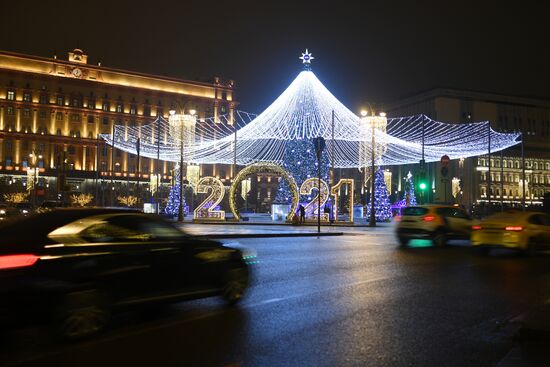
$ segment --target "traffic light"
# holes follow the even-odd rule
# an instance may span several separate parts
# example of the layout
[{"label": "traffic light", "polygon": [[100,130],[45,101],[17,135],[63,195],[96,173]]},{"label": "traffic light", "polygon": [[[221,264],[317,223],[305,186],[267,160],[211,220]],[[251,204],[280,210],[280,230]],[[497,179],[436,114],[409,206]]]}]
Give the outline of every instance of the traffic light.
[{"label": "traffic light", "polygon": [[428,182],[427,180],[425,171],[420,171],[418,177],[418,187],[421,193],[424,194],[428,187]]}]

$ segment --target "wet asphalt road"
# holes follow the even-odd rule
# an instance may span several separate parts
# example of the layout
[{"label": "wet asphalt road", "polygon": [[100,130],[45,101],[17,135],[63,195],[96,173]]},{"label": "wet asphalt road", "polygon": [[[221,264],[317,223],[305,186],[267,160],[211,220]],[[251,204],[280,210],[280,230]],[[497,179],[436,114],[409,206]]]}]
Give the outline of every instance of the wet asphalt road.
[{"label": "wet asphalt road", "polygon": [[52,343],[44,330],[29,328],[10,333],[0,343],[0,365],[59,366],[173,366],[489,366],[497,364],[513,346],[512,336],[522,315],[550,295],[547,288],[550,271],[550,254],[531,259],[504,252],[494,253],[490,256],[478,256],[466,246],[451,246],[447,248],[424,248],[398,249],[390,228],[373,230],[365,229],[340,237],[243,239],[238,242],[257,251],[259,263],[254,266],[254,278],[248,296],[239,307],[228,309],[218,298],[182,303],[150,312],[138,311],[116,316],[110,329],[94,340],[64,345]]}]

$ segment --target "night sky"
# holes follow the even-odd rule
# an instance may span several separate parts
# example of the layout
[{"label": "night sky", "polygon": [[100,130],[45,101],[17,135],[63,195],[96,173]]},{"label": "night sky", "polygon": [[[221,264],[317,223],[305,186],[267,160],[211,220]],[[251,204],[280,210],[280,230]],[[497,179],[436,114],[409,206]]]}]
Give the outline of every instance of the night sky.
[{"label": "night sky", "polygon": [[56,52],[60,58],[66,59],[66,51],[78,47],[89,53],[91,63],[101,62],[105,66],[196,80],[219,76],[237,81],[239,109],[259,113],[279,95],[301,70],[300,53],[308,48],[315,58],[312,68],[321,81],[350,109],[357,112],[365,102],[383,104],[417,92],[440,86],[517,95],[550,98],[550,78],[548,52],[550,32],[541,6],[531,7],[527,1],[515,2],[515,9],[499,1],[353,1],[225,1],[204,1],[195,1],[110,1],[12,1],[2,4],[2,20],[0,24],[0,49],[49,57]]}]

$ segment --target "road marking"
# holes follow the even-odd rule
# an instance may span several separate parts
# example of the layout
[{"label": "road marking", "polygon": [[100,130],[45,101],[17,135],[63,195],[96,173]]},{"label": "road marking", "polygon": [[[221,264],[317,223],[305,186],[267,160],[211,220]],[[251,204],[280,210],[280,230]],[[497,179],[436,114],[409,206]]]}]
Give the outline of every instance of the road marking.
[{"label": "road marking", "polygon": [[286,297],[280,298],[274,298],[249,304],[243,304],[242,306],[247,308],[251,308],[259,306],[266,304],[279,302],[297,298],[304,297],[320,293],[323,293],[359,285],[367,284],[373,282],[390,279],[391,277],[388,276],[384,277],[380,277],[349,283],[343,285],[330,287],[320,290],[311,292],[307,292]]}]

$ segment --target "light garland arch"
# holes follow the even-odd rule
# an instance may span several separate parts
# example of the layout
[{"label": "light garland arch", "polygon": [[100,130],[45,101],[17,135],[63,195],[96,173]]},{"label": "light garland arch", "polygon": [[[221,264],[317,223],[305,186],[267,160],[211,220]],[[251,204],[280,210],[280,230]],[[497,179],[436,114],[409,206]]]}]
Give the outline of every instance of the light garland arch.
[{"label": "light garland arch", "polygon": [[239,172],[235,178],[230,188],[229,197],[229,205],[235,219],[240,221],[241,217],[236,202],[237,192],[239,184],[248,176],[257,173],[268,173],[277,174],[287,181],[290,189],[292,200],[290,211],[286,219],[288,222],[292,222],[292,220],[295,215],[299,200],[299,194],[297,185],[293,177],[283,168],[277,164],[270,162],[259,162],[248,166]]}]

